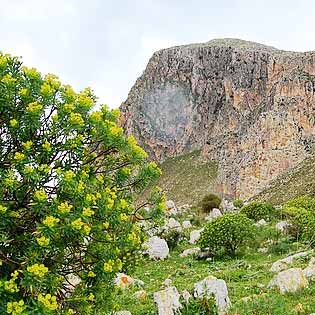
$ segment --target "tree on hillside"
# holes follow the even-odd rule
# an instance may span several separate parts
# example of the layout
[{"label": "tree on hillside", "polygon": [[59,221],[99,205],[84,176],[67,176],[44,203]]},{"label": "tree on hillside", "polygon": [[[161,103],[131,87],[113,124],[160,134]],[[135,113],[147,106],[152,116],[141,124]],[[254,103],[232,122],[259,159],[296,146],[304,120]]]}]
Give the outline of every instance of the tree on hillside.
[{"label": "tree on hillside", "polygon": [[[112,308],[110,296],[114,277],[117,272],[126,271],[134,262],[134,253],[142,243],[142,233],[135,219],[137,209],[134,204],[134,195],[143,189],[151,179],[159,175],[159,170],[154,162],[146,162],[147,155],[137,144],[133,136],[125,137],[122,130],[117,124],[119,110],[109,110],[105,105],[95,111],[96,98],[89,88],[76,94],[70,86],[61,84],[56,76],[49,74],[44,77],[34,69],[24,68],[18,58],[0,54],[0,302],[0,314],[103,314]],[[163,210],[163,198],[159,191],[154,190],[149,201],[153,212],[157,215]]]}]

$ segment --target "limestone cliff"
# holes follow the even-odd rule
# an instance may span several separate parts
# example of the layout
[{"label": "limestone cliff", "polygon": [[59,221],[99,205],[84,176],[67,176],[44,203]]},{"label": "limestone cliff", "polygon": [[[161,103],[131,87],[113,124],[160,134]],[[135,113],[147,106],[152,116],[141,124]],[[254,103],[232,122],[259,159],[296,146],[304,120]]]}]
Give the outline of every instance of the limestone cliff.
[{"label": "limestone cliff", "polygon": [[287,52],[259,44],[235,39],[219,39],[205,43],[174,47],[155,52],[141,77],[136,82],[130,92],[127,100],[121,105],[122,123],[127,133],[133,133],[141,144],[155,160],[162,161],[168,157],[179,155],[201,148],[205,157],[218,162],[218,183],[216,190],[225,195],[246,198],[258,193],[279,175],[297,165],[310,155],[314,154],[315,138],[315,52]]}]

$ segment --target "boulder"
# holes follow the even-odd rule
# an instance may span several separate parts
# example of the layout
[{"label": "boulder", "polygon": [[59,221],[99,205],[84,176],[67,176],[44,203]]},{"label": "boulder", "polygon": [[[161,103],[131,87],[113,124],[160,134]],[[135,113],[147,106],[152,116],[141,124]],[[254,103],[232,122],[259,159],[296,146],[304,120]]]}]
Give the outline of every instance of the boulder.
[{"label": "boulder", "polygon": [[172,284],[172,280],[169,278],[168,278],[164,280],[163,285],[162,283],[163,288],[167,288],[171,286]]},{"label": "boulder", "polygon": [[180,295],[177,290],[176,287],[169,287],[164,290],[159,291],[154,293],[154,302],[156,303],[158,310],[158,314],[161,315],[173,315],[178,314],[179,310],[181,307],[181,305],[179,301]]},{"label": "boulder", "polygon": [[223,199],[221,203],[221,207],[223,210],[223,212],[229,212],[237,210],[237,209],[233,204],[233,202]]},{"label": "boulder", "polygon": [[169,200],[167,201],[166,202],[166,214],[170,216],[171,215],[176,215],[178,212],[178,210],[175,205],[174,201],[170,200]]},{"label": "boulder", "polygon": [[154,237],[150,237],[148,241],[145,243],[145,247],[147,247],[147,251],[146,252],[149,256],[151,259],[158,260],[162,260],[166,259],[169,255],[169,248],[166,241],[165,240],[160,238],[157,236],[152,236]]},{"label": "boulder", "polygon": [[183,229],[187,229],[192,228],[191,222],[188,220],[186,220],[182,222],[182,227]]},{"label": "boulder", "polygon": [[192,296],[188,290],[183,290],[183,293],[182,291],[181,295],[187,305],[189,302],[189,300]]},{"label": "boulder", "polygon": [[167,229],[165,230],[176,230],[177,232],[181,232],[182,230],[182,228],[180,222],[179,222],[173,218],[170,218],[167,223],[165,228]]},{"label": "boulder", "polygon": [[183,251],[179,256],[185,258],[183,257],[187,257],[191,255],[195,255],[199,253],[200,253],[201,249],[198,247],[193,247],[195,248],[190,248]]},{"label": "boulder", "polygon": [[219,314],[226,314],[227,309],[231,306],[231,303],[228,294],[228,290],[225,281],[212,276],[208,276],[208,277],[201,281],[197,282],[194,286],[194,296],[197,297],[208,296],[206,297],[214,296],[215,298],[216,304],[218,308]]},{"label": "boulder", "polygon": [[310,261],[309,262],[308,267],[306,267],[303,271],[303,272],[305,276],[308,280],[313,280],[315,276],[315,257],[312,257]]},{"label": "boulder", "polygon": [[271,268],[270,271],[274,272],[278,272],[287,269],[294,261],[296,259],[308,256],[311,253],[309,252],[301,252],[289,256],[283,259],[281,259],[273,263]]},{"label": "boulder", "polygon": [[275,225],[275,227],[276,229],[282,232],[286,232],[284,231],[287,230],[290,226],[290,224],[286,221],[281,221],[279,222]]},{"label": "boulder", "polygon": [[195,244],[199,239],[204,229],[202,228],[203,229],[195,230],[191,231],[190,236],[189,243],[191,244]]},{"label": "boulder", "polygon": [[140,291],[136,291],[134,294],[135,297],[139,300],[145,300],[147,297],[147,292],[144,290],[138,290]]},{"label": "boulder", "polygon": [[259,226],[258,227],[262,226],[266,226],[267,224],[267,222],[263,219],[262,219],[255,223],[255,226]]},{"label": "boulder", "polygon": [[300,268],[293,268],[286,270],[279,273],[269,282],[268,287],[269,288],[277,287],[280,291],[281,294],[289,293],[293,293],[301,290],[307,287],[309,283],[303,272],[304,271]]},{"label": "boulder", "polygon": [[213,209],[212,210],[209,215],[205,217],[206,222],[207,221],[210,221],[218,217],[222,216],[222,214],[220,210],[220,209],[215,208]]},{"label": "boulder", "polygon": [[115,280],[114,278],[114,283],[120,288],[124,289],[125,287],[132,286],[140,286],[140,287],[144,286],[144,282],[138,279],[135,279],[131,277],[124,273],[117,273],[116,276]]}]

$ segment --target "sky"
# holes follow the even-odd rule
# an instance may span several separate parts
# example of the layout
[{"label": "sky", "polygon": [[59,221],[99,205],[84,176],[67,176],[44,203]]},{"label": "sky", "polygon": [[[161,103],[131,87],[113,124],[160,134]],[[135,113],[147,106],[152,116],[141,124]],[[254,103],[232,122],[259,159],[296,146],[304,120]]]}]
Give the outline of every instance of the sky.
[{"label": "sky", "polygon": [[118,107],[127,97],[129,91],[137,79],[143,72],[150,58],[155,51],[176,45],[203,42],[216,38],[237,38],[254,41],[286,50],[302,51],[315,50],[315,1],[309,0],[197,0],[0,0],[0,51],[22,57],[26,66],[35,67],[43,73],[53,73],[59,76],[62,82],[71,85],[78,91],[88,86],[94,90],[99,99],[100,104],[106,104],[113,108]]}]

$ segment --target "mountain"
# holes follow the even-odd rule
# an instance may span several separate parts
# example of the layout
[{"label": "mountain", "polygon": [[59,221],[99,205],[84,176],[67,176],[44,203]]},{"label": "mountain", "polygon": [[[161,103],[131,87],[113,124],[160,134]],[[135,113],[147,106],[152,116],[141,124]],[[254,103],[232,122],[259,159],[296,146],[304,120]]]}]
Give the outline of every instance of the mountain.
[{"label": "mountain", "polygon": [[121,122],[127,134],[134,134],[140,143],[145,148],[152,158],[160,162],[198,150],[202,151],[202,158],[217,164],[217,179],[211,183],[211,190],[227,197],[247,199],[260,193],[285,173],[297,167],[305,160],[314,155],[315,143],[315,52],[289,52],[252,42],[236,39],[216,39],[205,43],[172,47],[155,52],[151,58],[145,70],[130,91],[127,99],[121,106],[122,117]]}]

